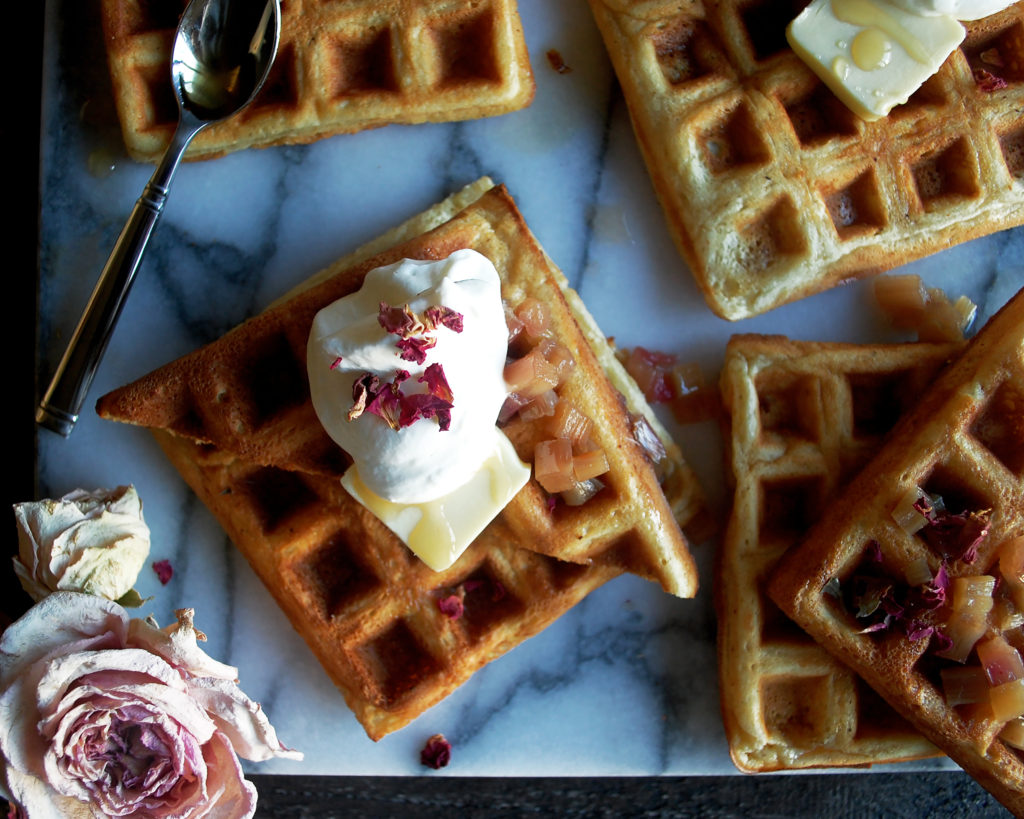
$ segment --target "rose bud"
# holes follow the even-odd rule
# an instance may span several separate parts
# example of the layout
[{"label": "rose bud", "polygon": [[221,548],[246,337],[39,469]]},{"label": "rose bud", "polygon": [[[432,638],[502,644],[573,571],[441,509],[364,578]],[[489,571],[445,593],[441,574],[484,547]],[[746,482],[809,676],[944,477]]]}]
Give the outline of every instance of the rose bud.
[{"label": "rose bud", "polygon": [[57,590],[80,591],[118,601],[133,591],[133,586],[149,554],[150,532],[142,518],[142,502],[133,486],[122,486],[114,490],[74,491],[59,499],[16,504],[14,508],[19,540],[19,555],[14,558],[14,568],[23,588],[36,601]]}]

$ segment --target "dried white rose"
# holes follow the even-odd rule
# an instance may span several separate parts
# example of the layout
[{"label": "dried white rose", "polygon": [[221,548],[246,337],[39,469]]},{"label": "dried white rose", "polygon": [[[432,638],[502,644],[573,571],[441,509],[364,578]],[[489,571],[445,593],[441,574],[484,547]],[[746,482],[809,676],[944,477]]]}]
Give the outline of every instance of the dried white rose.
[{"label": "dried white rose", "polygon": [[76,490],[58,499],[16,504],[14,508],[19,540],[19,555],[14,558],[14,568],[25,591],[37,602],[57,590],[80,591],[117,601],[131,591],[150,550],[150,532],[143,519],[141,500],[133,486],[122,486],[112,490]]}]

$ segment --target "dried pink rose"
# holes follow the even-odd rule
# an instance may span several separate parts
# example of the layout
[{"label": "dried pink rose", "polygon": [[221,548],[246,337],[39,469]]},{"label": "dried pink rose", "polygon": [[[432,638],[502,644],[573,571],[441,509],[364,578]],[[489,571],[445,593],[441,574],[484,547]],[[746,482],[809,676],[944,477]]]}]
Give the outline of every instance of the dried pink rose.
[{"label": "dried pink rose", "polygon": [[442,734],[438,733],[429,738],[421,751],[420,758],[422,764],[435,770],[447,766],[450,762],[452,745]]},{"label": "dried pink rose", "polygon": [[60,591],[44,599],[6,630],[0,639],[0,792],[34,819],[90,819],[108,816],[180,819],[252,817],[256,807],[256,790],[243,776],[236,754],[258,762],[275,757],[301,759],[301,754],[284,747],[260,707],[236,686],[237,669],[212,659],[196,645],[203,636],[193,626],[191,609],[178,610],[178,623],[163,630],[142,619],[131,619],[123,607],[98,596]]}]

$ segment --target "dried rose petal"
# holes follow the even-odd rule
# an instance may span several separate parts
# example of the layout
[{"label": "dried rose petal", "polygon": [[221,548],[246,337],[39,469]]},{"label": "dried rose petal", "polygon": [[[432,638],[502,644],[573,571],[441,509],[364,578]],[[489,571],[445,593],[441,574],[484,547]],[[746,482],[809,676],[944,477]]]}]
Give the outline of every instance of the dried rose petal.
[{"label": "dried rose petal", "polygon": [[977,550],[989,533],[991,522],[991,510],[969,511],[957,514],[952,513],[945,509],[940,500],[923,497],[913,505],[926,519],[928,523],[917,533],[931,548],[947,559],[973,563],[977,556]]},{"label": "dried rose petal", "polygon": [[421,751],[420,758],[421,764],[436,770],[447,766],[450,762],[452,746],[442,734],[438,733],[429,738]]},{"label": "dried rose petal", "polygon": [[161,584],[166,586],[173,576],[173,569],[168,559],[153,562],[152,567],[156,573]]},{"label": "dried rose petal", "polygon": [[555,49],[549,49],[546,53],[547,60],[552,69],[561,74],[569,73],[572,69],[565,63],[563,58],[559,51]]},{"label": "dried rose petal", "polygon": [[428,366],[418,381],[427,385],[430,394],[450,403],[454,403],[454,397],[443,370],[443,366],[439,363],[435,363]]},{"label": "dried rose petal", "polygon": [[400,358],[404,360],[420,364],[424,363],[427,357],[426,351],[436,346],[437,340],[432,337],[417,336],[400,339],[396,345],[400,351]]},{"label": "dried rose petal", "polygon": [[1006,88],[1009,85],[1005,79],[986,70],[978,68],[974,72],[974,79],[979,88],[984,92],[992,92]]},{"label": "dried rose petal", "polygon": [[378,322],[387,333],[399,335],[403,338],[422,333],[425,328],[422,322],[410,308],[408,304],[401,307],[391,306],[381,300],[379,307]]},{"label": "dried rose petal", "polygon": [[462,333],[464,325],[464,315],[443,305],[429,306],[425,311],[425,324],[428,329],[433,329],[439,326],[443,326],[457,333]]},{"label": "dried rose petal", "polygon": [[347,415],[347,420],[352,421],[361,416],[366,409],[367,404],[375,398],[379,390],[379,378],[370,372],[365,372],[354,381],[352,390],[353,404]]},{"label": "dried rose petal", "polygon": [[438,606],[440,611],[452,620],[456,620],[460,618],[464,611],[464,606],[462,597],[458,594],[452,594],[438,600]]}]

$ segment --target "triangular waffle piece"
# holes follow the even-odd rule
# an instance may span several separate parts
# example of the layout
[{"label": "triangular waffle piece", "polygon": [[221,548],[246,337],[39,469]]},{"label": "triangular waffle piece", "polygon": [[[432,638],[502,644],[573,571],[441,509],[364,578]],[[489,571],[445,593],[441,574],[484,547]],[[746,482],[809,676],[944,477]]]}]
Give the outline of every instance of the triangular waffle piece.
[{"label": "triangular waffle piece", "polygon": [[[282,30],[278,55],[267,83],[253,103],[238,116],[205,130],[193,140],[186,157],[205,158],[248,147],[309,142],[327,136],[397,123],[456,121],[500,114],[526,107],[533,99],[534,83],[515,0],[493,0],[461,4],[440,0],[282,0]],[[128,153],[137,160],[155,160],[164,152],[178,116],[170,80],[170,52],[174,32],[185,0],[102,0],[101,9],[114,95]]]},{"label": "triangular waffle piece", "polygon": [[[656,580],[675,595],[692,596],[696,590],[696,571],[680,529],[702,510],[701,494],[692,473],[666,434],[662,490],[653,465],[632,432],[638,413],[650,413],[634,385],[623,398],[598,362],[607,360],[613,377],[625,387],[631,383],[563,276],[540,249],[505,190],[496,187],[435,228],[352,267],[331,268],[321,282],[247,322],[215,342],[100,399],[96,410],[103,417],[151,427],[174,465],[220,521],[319,658],[373,738],[396,729],[455,688],[479,667],[548,624],[593,588],[626,569]],[[449,570],[438,575],[421,565],[389,531],[342,490],[338,480],[348,461],[322,430],[310,406],[305,370],[306,337],[314,314],[322,306],[357,288],[366,270],[402,257],[442,258],[461,247],[472,247],[493,260],[503,280],[503,295],[514,302],[529,293],[547,303],[557,339],[570,349],[577,363],[571,378],[558,389],[594,420],[594,438],[612,462],[603,490],[578,508],[553,503],[533,480]],[[523,458],[531,459],[535,430],[518,420],[504,428]],[[437,606],[441,598],[465,593],[466,620],[447,621]],[[477,593],[478,580],[492,581],[498,600]],[[665,436],[652,414],[650,424]]]},{"label": "triangular waffle piece", "polygon": [[[967,695],[968,704],[949,704],[946,685],[972,668],[984,678],[979,653],[972,647],[964,664],[943,657],[947,636],[962,641],[962,620],[956,612],[964,602],[977,607],[981,639],[987,650],[1005,640],[1018,651],[1024,643],[1019,630],[1024,612],[1012,590],[1024,580],[1001,577],[999,553],[1024,530],[1024,290],[997,313],[894,430],[883,447],[812,530],[806,541],[783,557],[767,588],[772,599],[819,642],[849,665],[922,732],[1017,815],[1024,814],[1024,759],[1011,734],[1000,735],[1008,718],[988,683]],[[933,523],[925,524],[906,512],[922,493],[928,493]],[[962,594],[970,588],[957,578],[990,576],[988,598]],[[942,581],[941,568],[952,578],[948,586]],[[998,683],[998,668],[988,667]]]},{"label": "triangular waffle piece", "polygon": [[821,648],[780,611],[764,592],[768,577],[781,556],[802,538],[835,496],[870,457],[903,412],[913,405],[940,369],[961,347],[951,344],[858,345],[793,341],[780,336],[738,335],[729,341],[721,382],[725,419],[729,474],[735,489],[732,510],[716,565],[716,596],[721,706],[732,759],[741,770],[756,772],[815,767],[871,764],[937,755],[937,749],[891,710],[862,680]]},{"label": "triangular waffle piece", "polygon": [[712,309],[723,318],[740,319],[836,285],[852,277],[876,273],[963,241],[1024,222],[1024,76],[1017,67],[1024,58],[1024,2],[968,26],[968,36],[933,78],[886,118],[867,124],[846,108],[788,47],[784,29],[807,3],[785,0],[732,0],[678,3],[674,0],[589,0],[625,96],[636,135],[674,239]]}]

